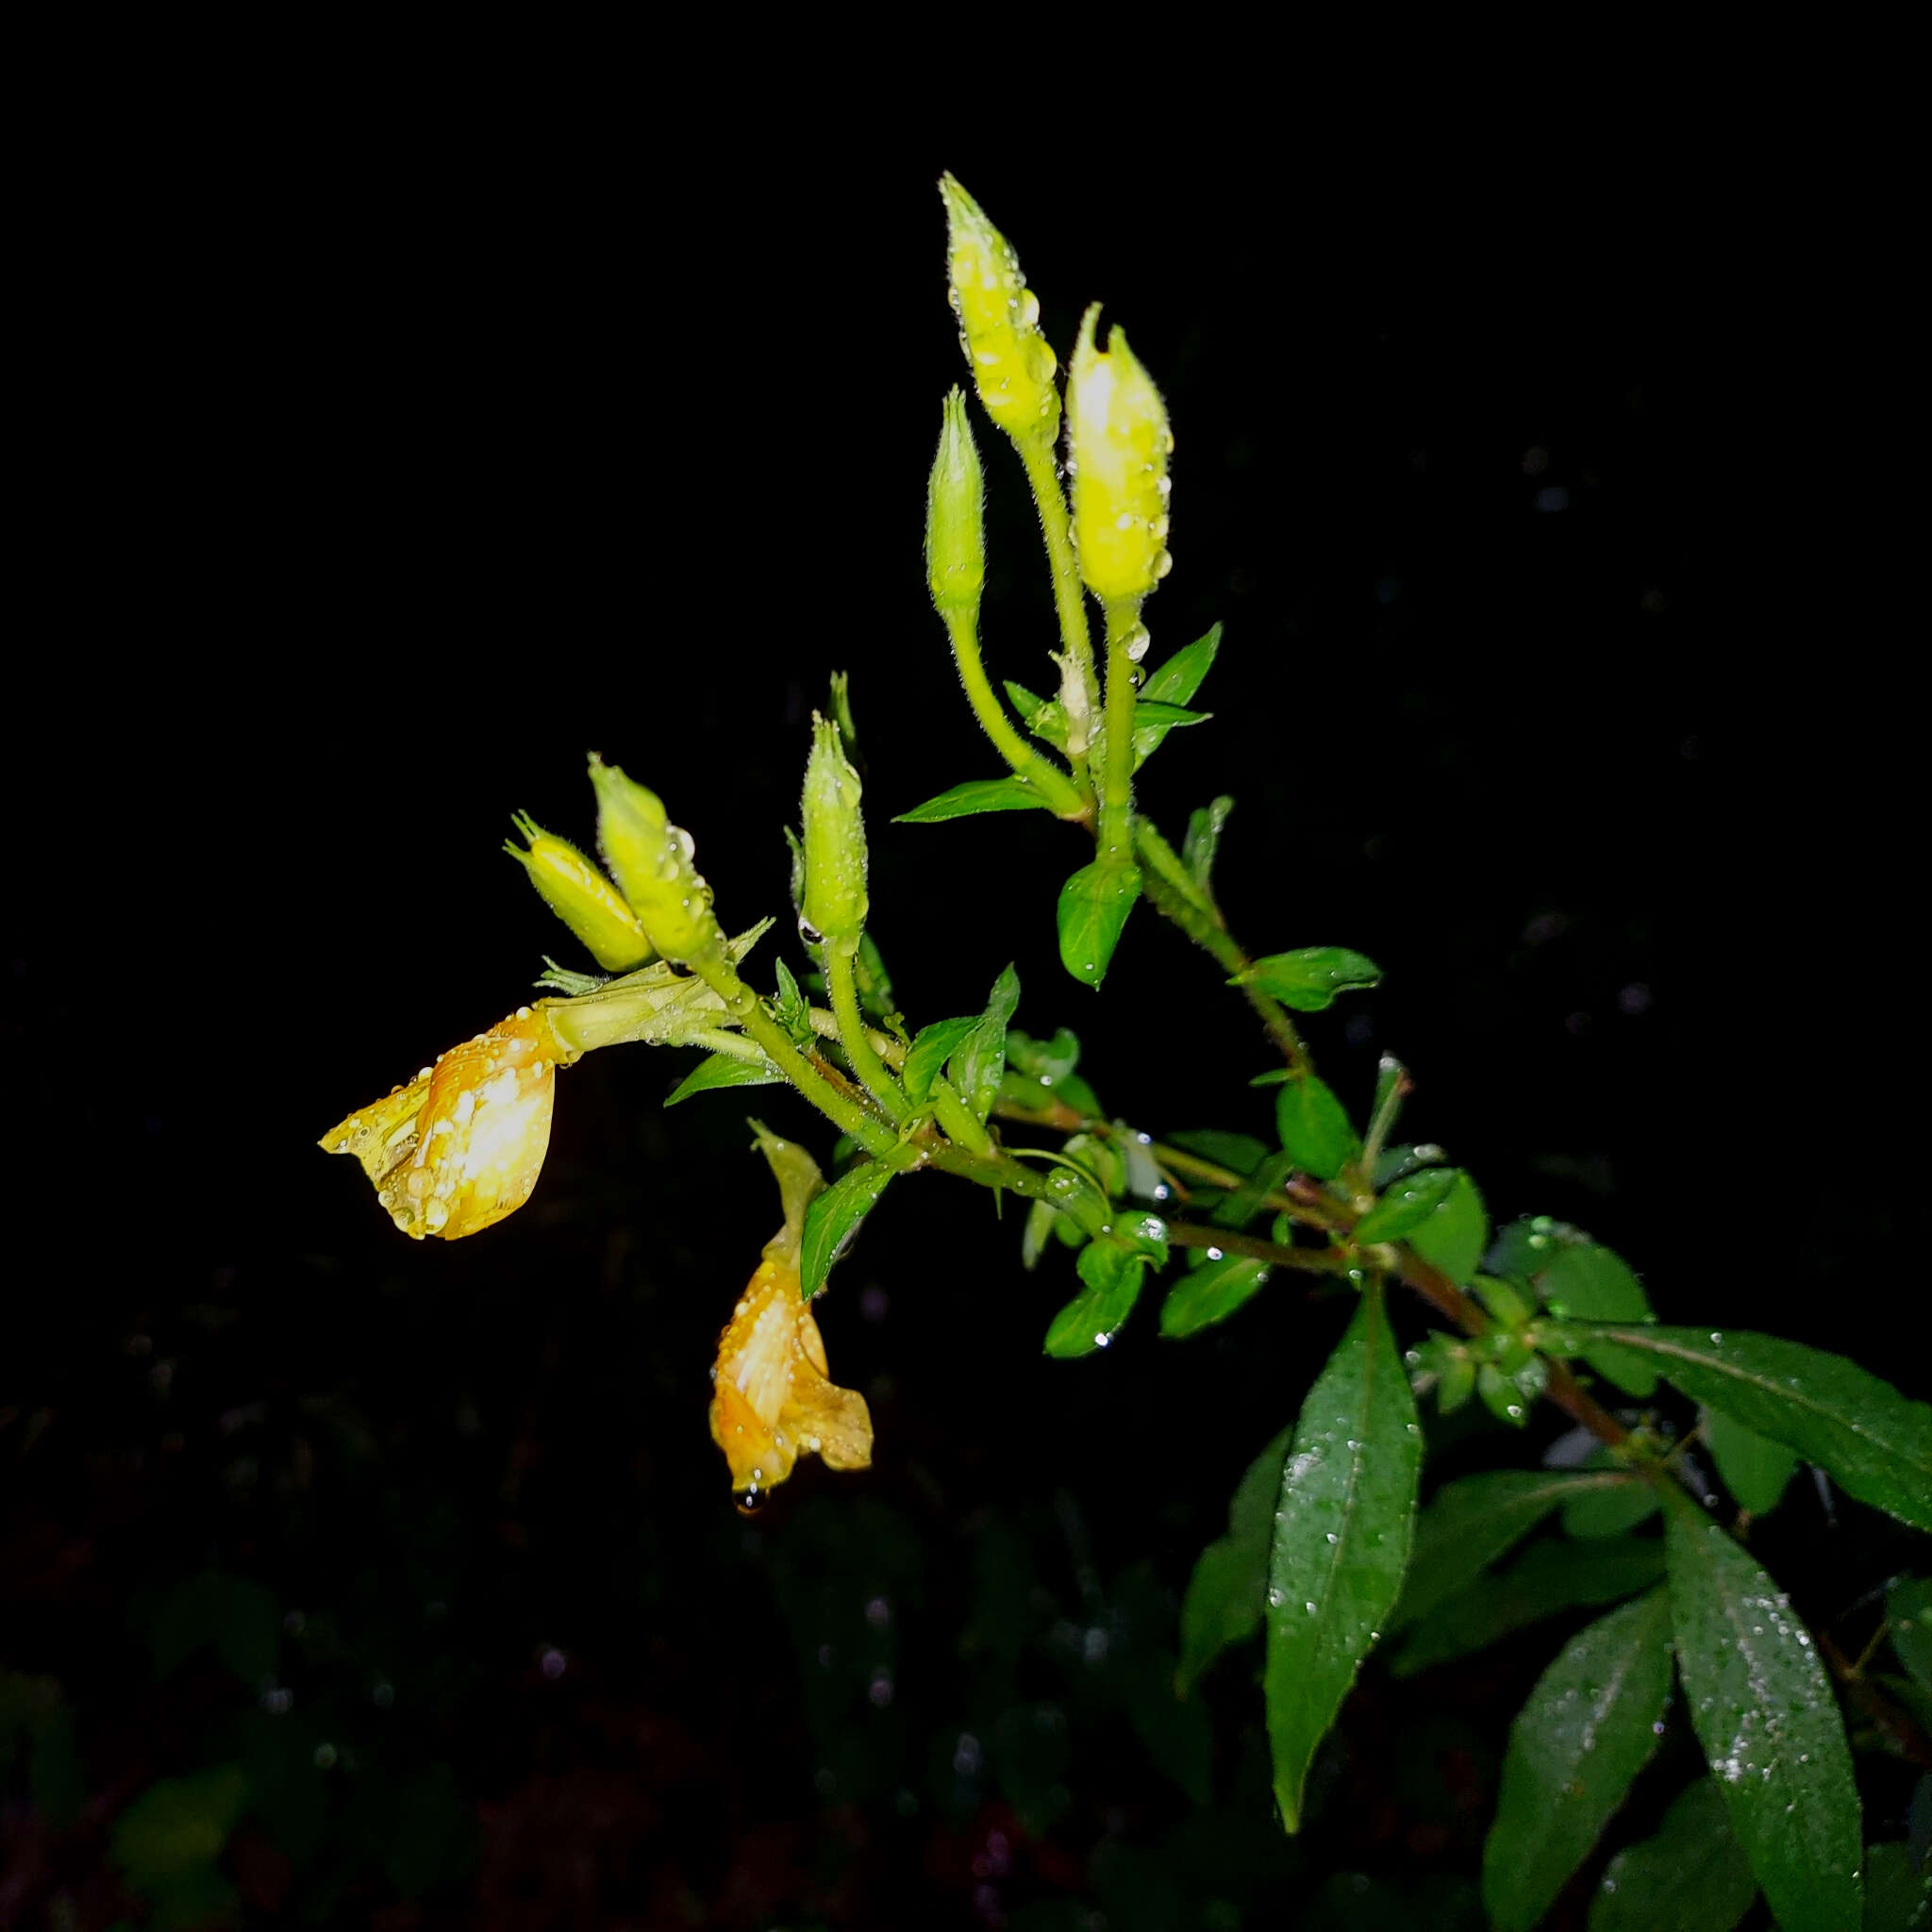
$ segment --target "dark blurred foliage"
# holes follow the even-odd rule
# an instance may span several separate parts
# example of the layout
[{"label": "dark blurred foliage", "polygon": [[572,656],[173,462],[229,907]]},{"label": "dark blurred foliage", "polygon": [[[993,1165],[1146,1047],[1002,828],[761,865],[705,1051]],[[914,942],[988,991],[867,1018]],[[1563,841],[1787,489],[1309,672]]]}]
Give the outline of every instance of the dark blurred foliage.
[{"label": "dark blurred foliage", "polygon": [[[1059,972],[1050,909],[1078,839],[1007,817],[909,829],[890,816],[961,777],[991,774],[922,591],[922,490],[943,389],[962,374],[943,297],[937,171],[952,166],[1020,247],[1058,345],[1096,296],[1166,388],[1177,431],[1173,575],[1148,610],[1156,657],[1225,620],[1208,726],[1175,734],[1143,775],[1143,801],[1174,833],[1216,791],[1238,797],[1221,867],[1232,924],[1254,949],[1345,942],[1384,964],[1385,987],[1309,1024],[1325,1070],[1357,1106],[1386,1048],[1417,1076],[1406,1126],[1474,1169],[1496,1214],[1556,1212],[1624,1252],[1665,1313],[1839,1345],[1921,1391],[1924,1374],[1853,1317],[1888,1210],[1814,1177],[1814,1162],[1884,1143],[1896,1083],[1881,1061],[1893,865],[1874,791],[1886,728],[1788,616],[1767,630],[1726,529],[1760,447],[1829,409],[1756,206],[1717,174],[1513,162],[1484,180],[1300,139],[1268,159],[1184,160],[1116,195],[1060,158],[937,134],[840,163],[781,138],[637,139],[588,115],[559,150],[508,122],[475,139],[336,126],[310,142],[263,112],[167,134],[84,189],[92,239],[44,299],[63,425],[40,478],[49,590],[23,693],[16,834],[32,867],[8,948],[17,1199],[0,1387],[0,1924],[240,1922],[424,1927],[1351,1927],[1475,1924],[1473,1879],[1507,1721],[1566,1630],[1547,1625],[1406,1686],[1372,1664],[1318,1770],[1310,1830],[1284,1841],[1269,1805],[1255,1655],[1224,1661],[1192,1706],[1170,1696],[1176,1597],[1249,1457],[1291,1416],[1342,1312],[1283,1283],[1224,1330],[1165,1345],[1147,1305],[1104,1358],[1049,1364],[1038,1344],[1072,1271],[1020,1272],[1018,1218],[937,1177],[896,1191],[822,1309],[834,1373],[873,1403],[877,1467],[858,1477],[806,1467],[754,1524],[735,1517],[704,1417],[713,1338],[779,1216],[744,1105],[825,1153],[831,1137],[783,1092],[658,1105],[691,1057],[603,1054],[562,1078],[550,1164],[525,1212],[467,1243],[408,1245],[318,1133],[516,1003],[561,934],[497,850],[513,808],[587,838],[591,746],[663,791],[735,927],[785,908],[784,822],[829,670],[849,669],[867,767],[875,929],[913,1024],[973,1008],[1014,958],[1029,1031],[1075,1026],[1102,1100],[1143,1127],[1267,1126],[1264,1044],[1209,967],[1143,909],[1100,1000]],[[1805,1491],[1757,1539],[1806,1612],[1859,1647],[1905,1539]],[[1053,620],[1018,468],[991,441],[990,662],[1038,686]],[[1484,1422],[1441,1429],[1436,1476],[1539,1454],[1557,1429],[1539,1416],[1526,1445]],[[1633,1801],[1645,1829],[1690,1767],[1677,1735]]]}]

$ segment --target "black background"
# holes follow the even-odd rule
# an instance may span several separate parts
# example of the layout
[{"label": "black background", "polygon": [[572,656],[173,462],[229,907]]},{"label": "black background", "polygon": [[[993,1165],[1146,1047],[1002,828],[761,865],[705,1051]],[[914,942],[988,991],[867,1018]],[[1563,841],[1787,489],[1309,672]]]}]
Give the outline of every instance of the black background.
[{"label": "black background", "polygon": [[[1217,1812],[1195,1816],[1126,1715],[1195,1557],[1247,1460],[1291,1417],[1341,1316],[1280,1286],[1224,1330],[1163,1344],[1150,1300],[1107,1357],[1048,1364],[1038,1341],[1073,1280],[1063,1257],[1020,1272],[1017,1218],[936,1177],[893,1192],[821,1309],[834,1373],[872,1400],[877,1466],[858,1478],[805,1468],[755,1525],[739,1522],[704,1421],[711,1343],[778,1212],[735,1094],[658,1110],[691,1055],[603,1054],[562,1077],[549,1165],[527,1209],[473,1242],[405,1244],[321,1131],[525,998],[541,952],[575,957],[499,849],[512,808],[588,841],[587,748],[649,782],[691,831],[728,927],[786,909],[785,822],[828,672],[847,669],[867,766],[874,928],[911,1024],[972,1009],[1012,959],[1027,1030],[1074,1025],[1104,1102],[1142,1127],[1268,1126],[1265,1045],[1209,965],[1142,908],[1098,999],[1058,969],[1050,909],[1080,841],[1043,820],[894,827],[892,813],[996,763],[966,710],[922,584],[923,489],[944,388],[963,375],[944,298],[937,171],[951,165],[1020,248],[1057,347],[1097,298],[1167,391],[1176,433],[1172,574],[1147,609],[1155,660],[1224,620],[1207,726],[1175,734],[1142,775],[1141,801],[1172,834],[1214,792],[1237,797],[1220,870],[1231,924],[1254,951],[1341,942],[1381,961],[1385,985],[1307,1026],[1324,1072],[1358,1108],[1386,1049],[1418,1080],[1404,1126],[1474,1170],[1497,1219],[1546,1211],[1584,1224],[1640,1268],[1663,1316],[1788,1332],[1924,1386],[1850,1319],[1891,1235],[1900,867],[1883,783],[1904,728],[1850,625],[1800,618],[1796,579],[1841,541],[1825,517],[1787,535],[1757,509],[1882,388],[1820,284],[1876,308],[1822,189],[1643,164],[1636,139],[1530,142],[1489,171],[1298,142],[1259,161],[1176,157],[1125,175],[972,139],[883,141],[861,161],[779,139],[640,144],[591,123],[558,147],[503,124],[481,147],[343,126],[320,144],[178,126],[112,181],[44,292],[48,417],[34,521],[45,582],[16,721],[18,896],[8,1042],[22,1191],[1,1385],[0,1663],[57,1679],[75,1718],[88,1801],[63,1835],[14,1818],[20,1913],[66,1888],[87,1925],[111,1920],[110,1821],[151,1779],[240,1757],[263,1791],[228,1857],[252,1922],[538,1925],[1063,1924],[1057,1899],[1129,1926],[1228,1901],[1351,1925],[1345,1873],[1372,1874],[1397,1916],[1472,1871],[1504,1723],[1550,1651],[1533,1644],[1405,1705],[1371,1672],[1313,1844],[1283,1853],[1268,1822],[1246,1663],[1215,1676]],[[993,674],[1047,686],[1052,611],[1018,466],[983,433],[991,490],[986,650]],[[261,1584],[283,1624],[263,1679],[154,1654],[170,1591],[208,1569]],[[1864,1517],[1834,1533],[1807,1496],[1782,1535],[1801,1608],[1830,1619],[1904,1558]],[[1026,1724],[1073,1738],[1050,1823],[1015,1799]],[[1449,1473],[1522,1453],[1482,1429],[1450,1434]],[[754,1109],[826,1156],[831,1136],[776,1091]]]}]

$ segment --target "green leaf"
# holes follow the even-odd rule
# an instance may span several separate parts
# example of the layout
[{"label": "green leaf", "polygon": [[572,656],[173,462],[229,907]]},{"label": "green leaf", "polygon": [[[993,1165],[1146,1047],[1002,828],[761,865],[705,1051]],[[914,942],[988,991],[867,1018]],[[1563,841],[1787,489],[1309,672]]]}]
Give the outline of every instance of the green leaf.
[{"label": "green leaf", "polygon": [[1932,1407],[1906,1398],[1896,1389],[1846,1358],[1785,1340],[1743,1331],[1715,1332],[1675,1326],[1599,1330],[1618,1346],[1642,1353],[1685,1396],[1722,1409],[1735,1421],[1825,1469],[1846,1492],[1923,1530],[1932,1530]]},{"label": "green leaf", "polygon": [[1407,1237],[1411,1249],[1458,1285],[1466,1286],[1474,1275],[1489,1242],[1489,1222],[1482,1195],[1468,1172],[1457,1169],[1449,1193],[1436,1205],[1428,1218]]},{"label": "green leaf", "polygon": [[1281,1144],[1300,1169],[1317,1179],[1332,1179],[1357,1156],[1360,1145],[1346,1112],[1331,1089],[1315,1074],[1306,1074],[1288,1079],[1277,1092],[1277,1130]]},{"label": "green leaf", "polygon": [[1446,1203],[1457,1178],[1457,1169],[1432,1168],[1418,1171],[1391,1186],[1363,1216],[1352,1231],[1354,1241],[1364,1243],[1387,1241],[1407,1238],[1430,1220],[1438,1208]]},{"label": "green leaf", "polygon": [[1144,697],[1136,702],[1133,738],[1136,771],[1152,755],[1172,729],[1208,721],[1214,714],[1188,709],[1177,705],[1147,701]]},{"label": "green leaf", "polygon": [[1069,739],[1065,708],[1058,699],[1043,699],[1012,680],[1006,680],[1005,689],[1028,731],[1064,752]]},{"label": "green leaf", "polygon": [[1703,1408],[1703,1434],[1723,1482],[1740,1507],[1756,1515],[1763,1515],[1777,1507],[1798,1460],[1790,1451],[1745,1427],[1716,1408]]},{"label": "green leaf", "polygon": [[914,1106],[923,1106],[930,1094],[932,1085],[945,1061],[978,1023],[980,1016],[967,1016],[936,1022],[920,1029],[913,1041],[900,1076],[906,1092]]},{"label": "green leaf", "polygon": [[1248,1134],[1207,1128],[1170,1133],[1165,1139],[1172,1144],[1231,1170],[1243,1176],[1251,1174],[1270,1150],[1258,1138]]},{"label": "green leaf", "polygon": [[1183,865],[1204,891],[1208,885],[1221,837],[1234,806],[1232,796],[1223,795],[1213,800],[1208,807],[1195,809],[1191,815],[1182,853]]},{"label": "green leaf", "polygon": [[1007,1052],[1008,1065],[1031,1083],[1050,1089],[1074,1073],[1080,1059],[1080,1042],[1071,1029],[1059,1026],[1049,1041],[1041,1041],[1015,1027],[1008,1030]]},{"label": "green leaf", "polygon": [[1487,1573],[1416,1625],[1391,1663],[1391,1674],[1402,1678],[1483,1649],[1506,1636],[1573,1608],[1611,1603],[1656,1584],[1664,1574],[1664,1545],[1657,1539],[1615,1538],[1584,1544],[1549,1541],[1534,1543],[1509,1568]]},{"label": "green leaf", "polygon": [[1174,705],[1186,705],[1195,694],[1216,658],[1224,627],[1218,622],[1207,634],[1174,654],[1149,675],[1140,691],[1141,699]]},{"label": "green leaf", "polygon": [[782,1084],[786,1077],[766,1060],[749,1061],[724,1053],[713,1053],[707,1056],[677,1086],[663,1102],[665,1108],[675,1105],[698,1092],[719,1088]]},{"label": "green leaf", "polygon": [[1890,1640],[1898,1657],[1911,1674],[1928,1692],[1932,1692],[1932,1579],[1912,1576],[1894,1585],[1888,1593],[1887,1609]]},{"label": "green leaf", "polygon": [[808,1300],[822,1289],[830,1267],[855,1237],[858,1226],[874,1207],[896,1170],[881,1161],[867,1161],[850,1170],[836,1182],[813,1197],[806,1212],[800,1246],[801,1294]]},{"label": "green leaf", "polygon": [[1019,1002],[1020,987],[1015,970],[1009,963],[995,981],[984,1012],[977,1017],[952,1055],[948,1066],[949,1076],[977,1119],[986,1122],[1006,1069],[1006,1028]]},{"label": "green leaf", "polygon": [[938,823],[979,813],[1034,808],[1052,809],[1033,787],[1014,775],[993,779],[963,782],[896,817],[894,823]]},{"label": "green leaf", "polygon": [[[1567,1537],[1588,1540],[1619,1536],[1649,1519],[1659,1507],[1658,1491],[1652,1484],[1626,1470],[1616,1484],[1576,1497],[1564,1505],[1560,1524]],[[1615,1473],[1620,1467],[1606,1450],[1596,1452],[1583,1467]]]},{"label": "green leaf", "polygon": [[1725,1801],[1735,1834],[1783,1932],[1842,1932],[1859,1921],[1860,1812],[1846,1738],[1833,1691],[1811,1639],[1764,1569],[1687,1496],[1673,1491],[1666,1507],[1666,1543],[1677,1656],[1691,1720]]},{"label": "green leaf", "polygon": [[1312,947],[1259,958],[1229,983],[1254,985],[1296,1011],[1316,1012],[1329,1008],[1339,992],[1374,986],[1382,975],[1379,968],[1360,954],[1340,947]]},{"label": "green leaf", "polygon": [[1168,1292],[1160,1313],[1160,1333],[1170,1339],[1183,1338],[1226,1319],[1253,1297],[1267,1281],[1273,1271],[1268,1262],[1238,1255],[1224,1255],[1188,1272]]},{"label": "green leaf", "polygon": [[1609,1613],[1574,1637],[1540,1679],[1513,1724],[1501,1776],[1496,1813],[1484,1846],[1483,1896],[1496,1932],[1530,1932],[1593,1846],[1656,1749],[1672,1687],[1669,1594],[1658,1589]]},{"label": "green leaf", "polygon": [[134,1890],[152,1895],[171,1891],[202,1871],[211,1871],[241,1814],[249,1791],[242,1765],[229,1763],[192,1774],[162,1779],[147,1787],[114,1821],[110,1839],[111,1856]]},{"label": "green leaf", "polygon": [[1749,1865],[1730,1830],[1724,1801],[1714,1780],[1705,1775],[1685,1789],[1668,1808],[1655,1836],[1620,1851],[1606,1866],[1589,1915],[1589,1932],[1730,1932],[1757,1894]]},{"label": "green leaf", "polygon": [[1055,1315],[1044,1341],[1044,1353],[1061,1358],[1076,1358],[1108,1346],[1138,1299],[1148,1257],[1112,1238],[1095,1238],[1080,1250],[1075,1266],[1085,1288]]},{"label": "green leaf", "polygon": [[1474,1474],[1444,1485],[1418,1519],[1413,1555],[1402,1596],[1387,1625],[1391,1629],[1418,1622],[1463,1589],[1507,1552],[1554,1509],[1619,1480],[1614,1475],[1537,1471],[1502,1471]]},{"label": "green leaf", "polygon": [[1865,1862],[1865,1912],[1862,1932],[1924,1932],[1932,1924],[1932,1891],[1923,1861],[1923,1848],[1904,1840],[1876,1842],[1867,1848]]},{"label": "green leaf", "polygon": [[[1635,1273],[1611,1249],[1589,1241],[1561,1241],[1549,1250],[1534,1278],[1542,1300],[1558,1318],[1588,1321],[1649,1322],[1652,1310],[1646,1294]],[[1584,1358],[1600,1374],[1640,1399],[1646,1399],[1656,1391],[1656,1368],[1647,1359],[1609,1344],[1596,1343],[1585,1351]]]},{"label": "green leaf", "polygon": [[1260,1629],[1264,1608],[1273,1518],[1291,1431],[1284,1429],[1268,1444],[1244,1474],[1229,1507],[1227,1534],[1206,1546],[1191,1577],[1180,1613],[1181,1648],[1175,1689],[1184,1696],[1222,1651],[1247,1639]]},{"label": "green leaf", "polygon": [[1070,974],[1082,984],[1097,988],[1102,984],[1123,930],[1140,891],[1140,873],[1130,862],[1097,860],[1074,873],[1061,889],[1057,910],[1059,955]]},{"label": "green leaf", "polygon": [[1288,1831],[1298,1830],[1310,1762],[1398,1596],[1409,1553],[1421,1457],[1421,1436],[1412,1395],[1377,1291],[1372,1287],[1303,1406],[1276,1505],[1270,1563],[1264,1689],[1277,1805]]}]

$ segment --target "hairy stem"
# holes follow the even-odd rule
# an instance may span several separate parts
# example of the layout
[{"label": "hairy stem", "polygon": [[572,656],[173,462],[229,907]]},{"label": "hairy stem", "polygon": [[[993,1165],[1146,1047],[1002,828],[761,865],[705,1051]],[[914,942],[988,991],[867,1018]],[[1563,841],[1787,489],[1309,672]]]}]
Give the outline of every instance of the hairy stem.
[{"label": "hairy stem", "polygon": [[1135,712],[1136,667],[1128,647],[1139,631],[1140,597],[1114,600],[1107,605],[1106,737],[1098,839],[1101,858],[1125,862],[1132,854],[1131,803],[1134,765],[1133,724]]},{"label": "hairy stem", "polygon": [[829,941],[824,948],[825,972],[840,1042],[855,1074],[871,1096],[895,1122],[905,1120],[911,1110],[906,1097],[874,1051],[858,1008],[851,956]]},{"label": "hairy stem", "polygon": [[1040,518],[1049,563],[1060,635],[1085,703],[1085,720],[1074,721],[1069,707],[1070,724],[1081,724],[1078,747],[1070,739],[1069,751],[1078,776],[1085,773],[1087,735],[1101,708],[1101,693],[1072,535],[1067,503],[1055,469],[1050,441],[1041,435],[1015,439]]},{"label": "hairy stem", "polygon": [[971,707],[983,729],[1018,777],[1033,786],[1058,816],[1075,821],[1086,819],[1090,809],[1069,776],[1022,738],[991,688],[982,663],[973,617],[963,611],[951,608],[942,613],[952,642],[955,660]]}]

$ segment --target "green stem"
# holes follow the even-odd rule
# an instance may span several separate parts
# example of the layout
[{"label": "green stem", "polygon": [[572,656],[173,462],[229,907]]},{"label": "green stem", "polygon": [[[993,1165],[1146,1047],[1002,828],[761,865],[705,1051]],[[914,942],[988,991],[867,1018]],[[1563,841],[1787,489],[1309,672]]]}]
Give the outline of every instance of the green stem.
[{"label": "green stem", "polygon": [[1128,597],[1107,604],[1106,741],[1098,841],[1101,858],[1124,862],[1132,851],[1131,809],[1134,763],[1133,728],[1135,712],[1136,665],[1127,649],[1138,629],[1141,598]]},{"label": "green stem", "polygon": [[882,1156],[897,1146],[897,1134],[865,1108],[834,1088],[797,1050],[784,1027],[767,1012],[755,991],[740,978],[721,949],[691,961],[692,966],[724,1001],[732,1017],[800,1094],[874,1157]]},{"label": "green stem", "polygon": [[1305,1271],[1347,1275],[1357,1264],[1341,1250],[1291,1247],[1222,1228],[1171,1221],[1166,1224],[1167,1239],[1174,1244],[1239,1255]]},{"label": "green stem", "polygon": [[949,1082],[941,1078],[935,1081],[928,1098],[936,1120],[949,1139],[977,1155],[984,1156],[992,1154],[992,1142],[985,1128]]},{"label": "green stem", "polygon": [[715,1029],[701,1029],[691,1032],[681,1043],[698,1047],[748,1063],[762,1064],[766,1058],[763,1049],[740,1034]]},{"label": "green stem", "polygon": [[951,608],[943,612],[961,682],[979,724],[1021,781],[1033,785],[1058,817],[1074,820],[1086,818],[1089,808],[1068,775],[1023,740],[991,688],[981,660],[974,620],[970,613]]},{"label": "green stem", "polygon": [[[1287,1213],[1305,1224],[1326,1230],[1344,1229],[1352,1217],[1341,1204],[1324,1197],[1313,1198],[1296,1191],[1280,1191],[1262,1194],[1256,1205]],[[1146,1149],[1161,1168],[1232,1192],[1246,1185],[1246,1178],[1216,1163],[1157,1141]]]},{"label": "green stem", "polygon": [[[1101,693],[1073,540],[1067,503],[1055,469],[1051,441],[1042,435],[1015,439],[1040,518],[1049,562],[1060,635],[1084,699],[1088,732],[1101,707]],[[1077,748],[1069,741],[1077,777],[1086,770],[1085,737]]]},{"label": "green stem", "polygon": [[[908,1050],[904,1044],[878,1029],[866,1028],[865,1037],[873,1051],[894,1072],[903,1067]],[[808,1018],[814,1033],[824,1040],[838,1041],[842,1038],[836,1014],[824,1008],[808,1008]]]},{"label": "green stem", "polygon": [[852,1070],[869,1093],[895,1122],[906,1120],[911,1110],[906,1097],[873,1048],[858,1008],[851,956],[835,941],[828,941],[822,951],[839,1039]]}]

